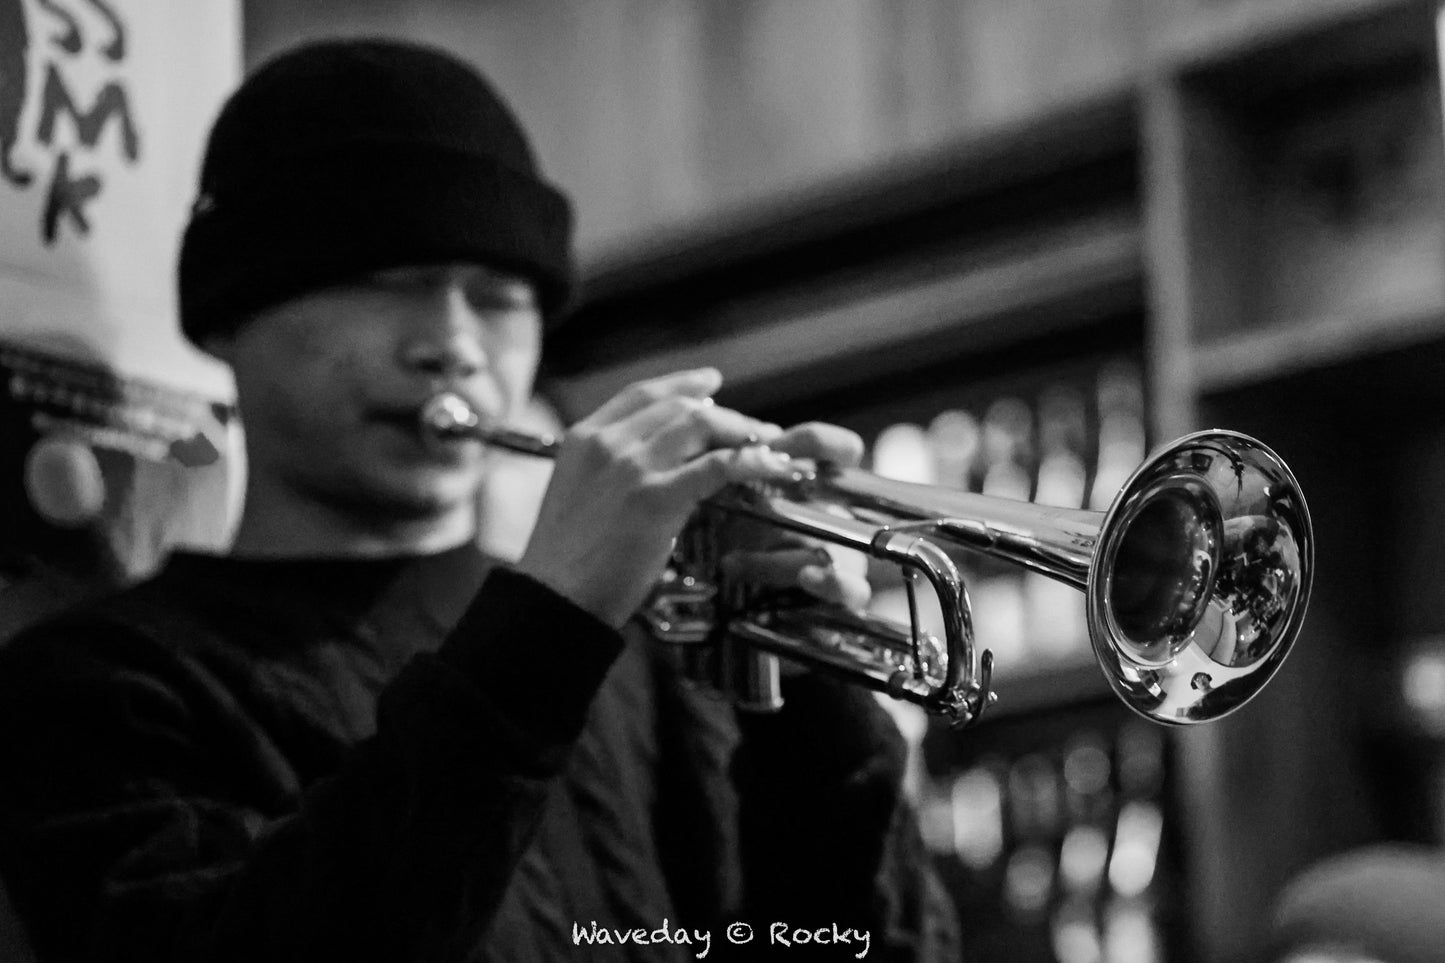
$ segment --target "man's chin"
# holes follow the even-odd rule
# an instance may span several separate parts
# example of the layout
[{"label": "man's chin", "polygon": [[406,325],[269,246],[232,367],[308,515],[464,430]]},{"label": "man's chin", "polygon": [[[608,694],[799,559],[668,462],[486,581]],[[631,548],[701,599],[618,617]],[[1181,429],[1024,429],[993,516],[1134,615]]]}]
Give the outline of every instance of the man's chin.
[{"label": "man's chin", "polygon": [[408,474],[403,477],[373,480],[371,484],[358,485],[336,494],[355,510],[364,512],[378,522],[389,519],[401,522],[417,522],[432,518],[442,519],[452,517],[459,511],[474,511],[478,504],[482,473],[476,470],[467,472]]}]

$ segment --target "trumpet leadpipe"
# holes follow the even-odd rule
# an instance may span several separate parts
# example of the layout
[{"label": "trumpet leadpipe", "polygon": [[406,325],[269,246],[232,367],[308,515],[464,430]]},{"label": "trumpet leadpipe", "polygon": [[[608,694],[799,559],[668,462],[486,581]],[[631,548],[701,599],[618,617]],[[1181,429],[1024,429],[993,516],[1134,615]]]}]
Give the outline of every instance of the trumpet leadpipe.
[{"label": "trumpet leadpipe", "polygon": [[456,392],[444,392],[433,397],[423,408],[420,414],[420,422],[424,434],[439,441],[461,438],[469,438],[516,453],[554,459],[561,442],[549,433],[534,433],[503,426],[483,424],[474,406]]}]

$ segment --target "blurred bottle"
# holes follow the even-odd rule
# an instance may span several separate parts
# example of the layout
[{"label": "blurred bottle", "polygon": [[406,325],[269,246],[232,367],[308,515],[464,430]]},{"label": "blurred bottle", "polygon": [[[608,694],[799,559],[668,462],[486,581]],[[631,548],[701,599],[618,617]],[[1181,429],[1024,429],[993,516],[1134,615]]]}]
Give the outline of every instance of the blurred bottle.
[{"label": "blurred bottle", "polygon": [[951,782],[946,779],[924,776],[916,806],[918,823],[921,838],[925,848],[931,855],[949,857],[956,855],[954,847],[953,808],[950,790]]},{"label": "blurred bottle", "polygon": [[1120,799],[1108,869],[1108,898],[1104,907],[1105,959],[1113,963],[1155,963],[1162,958],[1162,940],[1156,913],[1164,814],[1160,799],[1165,776],[1165,739],[1160,729],[1139,720],[1130,720],[1117,731],[1115,746],[1116,778]]},{"label": "blurred bottle", "polygon": [[1110,888],[1116,896],[1131,899],[1144,896],[1155,878],[1162,835],[1162,812],[1155,802],[1135,799],[1126,802],[1120,807],[1108,870]]},{"label": "blurred bottle", "polygon": [[1099,827],[1110,821],[1114,806],[1113,779],[1112,765],[1105,739],[1095,731],[1087,730],[1071,737],[1065,745],[1062,768],[1067,817],[1071,825],[1087,824]]},{"label": "blurred bottle", "polygon": [[1033,455],[1033,414],[1028,405],[1019,398],[1005,397],[994,402],[988,409],[982,425],[982,450],[985,467],[982,491],[992,496],[1028,501],[1033,493],[1030,465]]},{"label": "blurred bottle", "polygon": [[1146,443],[1142,380],[1137,366],[1127,361],[1117,361],[1104,366],[1100,372],[1097,386],[1098,424],[1098,446],[1094,480],[1090,490],[1088,508],[1095,510],[1106,510],[1119,490],[1146,456]]},{"label": "blurred bottle", "polygon": [[1083,456],[1086,440],[1086,412],[1084,400],[1080,393],[1070,386],[1059,384],[1050,387],[1041,394],[1039,404],[1039,445],[1041,453],[1034,501],[1042,505],[1079,509],[1085,504],[1086,472]]},{"label": "blurred bottle", "polygon": [[1058,770],[1052,760],[1039,753],[1030,753],[1017,759],[1009,769],[1007,779],[1007,798],[1012,836],[1017,842],[1008,858],[1004,878],[1004,901],[1016,919],[1025,923],[1043,922],[1058,890],[1059,862],[1059,837],[1064,823]]},{"label": "blurred bottle", "polygon": [[1017,847],[1009,855],[1004,878],[1004,902],[1016,919],[1024,923],[1032,923],[1040,920],[1046,912],[1053,896],[1056,861],[1053,849],[1042,842],[1027,842]]},{"label": "blurred bottle", "polygon": [[1147,900],[1118,898],[1109,902],[1103,909],[1104,925],[1103,929],[1104,959],[1107,963],[1160,963],[1163,954],[1162,939],[1151,905]]},{"label": "blurred bottle", "polygon": [[910,423],[897,423],[883,429],[874,442],[872,458],[872,471],[879,476],[896,480],[925,484],[936,484],[933,450],[928,437],[919,425]]},{"label": "blurred bottle", "polygon": [[952,853],[963,865],[976,872],[984,872],[992,868],[1004,854],[1006,840],[1004,788],[999,763],[984,761],[961,772],[948,785],[949,836],[948,843]]},{"label": "blurred bottle", "polygon": [[1060,852],[1060,882],[1064,891],[1073,897],[1088,900],[1091,904],[1101,890],[1108,863],[1109,841],[1108,835],[1099,825],[1091,823],[1080,823],[1071,826],[1061,843]]},{"label": "blurred bottle", "polygon": [[1425,791],[1423,795],[1435,843],[1445,843],[1445,637],[1432,635],[1411,639],[1402,646],[1393,701],[1397,701],[1408,744],[1417,747]]},{"label": "blurred bottle", "polygon": [[981,449],[981,432],[977,421],[972,414],[960,409],[951,409],[941,412],[930,422],[927,433],[928,443],[933,456],[935,483],[947,487],[965,491],[973,490]]},{"label": "blurred bottle", "polygon": [[1113,963],[1157,963],[1162,953],[1162,941],[1154,910],[1155,901],[1151,889],[1157,874],[1163,821],[1161,809],[1152,801],[1130,800],[1120,807],[1108,872],[1111,894],[1104,908],[1104,933],[1105,959]]},{"label": "blurred bottle", "polygon": [[[1023,574],[1017,567],[994,562],[981,565],[972,582],[975,628],[981,645],[993,650],[998,672],[1028,668],[1028,619]],[[1029,467],[1033,448],[1033,418],[1030,408],[1020,399],[1010,397],[997,400],[989,407],[982,423],[983,494],[1025,502],[1031,497],[1032,473]]]},{"label": "blurred bottle", "polygon": [[[1041,396],[1039,406],[1040,457],[1034,501],[1041,505],[1074,509],[1083,508],[1086,496],[1086,470],[1083,455],[1086,437],[1086,412],[1083,397],[1073,388],[1060,384],[1048,388]],[[1028,647],[1041,658],[1056,660],[1087,652],[1086,597],[1075,588],[1043,574],[1027,571],[1023,576],[1028,625]]]},{"label": "blurred bottle", "polygon": [[1095,904],[1084,895],[1068,895],[1060,904],[1051,919],[1051,938],[1054,955],[1058,963],[1100,963],[1103,959],[1103,944]]},{"label": "blurred bottle", "polygon": [[1009,769],[1007,785],[1011,827],[1017,838],[1056,838],[1062,829],[1064,818],[1059,772],[1054,763],[1042,754],[1030,753],[1018,758]]}]

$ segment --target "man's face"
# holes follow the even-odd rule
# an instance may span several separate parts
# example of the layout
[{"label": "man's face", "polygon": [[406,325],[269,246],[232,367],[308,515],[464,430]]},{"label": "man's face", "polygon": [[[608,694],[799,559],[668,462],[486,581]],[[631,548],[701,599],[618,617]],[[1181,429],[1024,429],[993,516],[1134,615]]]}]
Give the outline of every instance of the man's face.
[{"label": "man's face", "polygon": [[258,313],[215,349],[233,368],[247,438],[252,491],[262,484],[343,512],[365,512],[398,519],[421,519],[474,502],[487,456],[479,442],[463,440],[438,443],[423,436],[417,419],[421,407],[437,392],[450,389],[470,399],[484,420],[506,421],[529,398],[539,354],[541,321],[532,285],[520,277],[469,263],[391,268],[293,299]]}]

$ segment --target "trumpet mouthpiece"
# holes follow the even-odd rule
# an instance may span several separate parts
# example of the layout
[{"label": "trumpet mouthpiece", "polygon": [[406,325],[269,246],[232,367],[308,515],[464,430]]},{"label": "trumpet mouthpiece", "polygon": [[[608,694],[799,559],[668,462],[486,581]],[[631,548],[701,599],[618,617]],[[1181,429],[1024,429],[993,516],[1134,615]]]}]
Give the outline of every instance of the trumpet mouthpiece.
[{"label": "trumpet mouthpiece", "polygon": [[419,418],[424,433],[437,443],[460,438],[469,438],[516,453],[554,459],[560,441],[550,434],[536,434],[500,426],[483,424],[481,415],[467,399],[455,392],[443,392],[430,399],[422,408]]},{"label": "trumpet mouthpiece", "polygon": [[474,407],[459,395],[453,392],[445,392],[432,398],[423,406],[420,416],[423,428],[430,434],[443,438],[474,435],[480,424],[480,418]]}]

